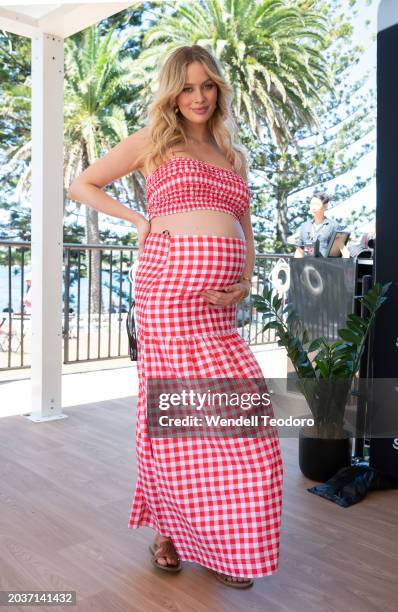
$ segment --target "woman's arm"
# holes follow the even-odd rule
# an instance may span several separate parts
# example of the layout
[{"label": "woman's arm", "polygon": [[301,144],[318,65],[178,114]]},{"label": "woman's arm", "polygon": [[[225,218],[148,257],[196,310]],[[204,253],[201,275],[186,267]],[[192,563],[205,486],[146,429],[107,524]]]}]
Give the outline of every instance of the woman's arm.
[{"label": "woman's arm", "polygon": [[101,158],[94,163],[81,173],[70,185],[67,194],[70,199],[80,202],[110,216],[116,217],[130,221],[137,226],[147,221],[143,215],[118,202],[113,198],[102,191],[104,186],[134,171],[139,169],[143,154],[148,142],[147,136],[149,128],[145,127],[139,130],[122,141]]},{"label": "woman's arm", "polygon": [[[249,207],[244,214],[241,219],[241,224],[245,235],[246,243],[246,260],[244,269],[241,276],[251,277],[253,272],[256,255],[255,250],[253,232],[251,221],[251,212]],[[251,283],[252,282],[248,281],[248,287],[251,288]]]}]

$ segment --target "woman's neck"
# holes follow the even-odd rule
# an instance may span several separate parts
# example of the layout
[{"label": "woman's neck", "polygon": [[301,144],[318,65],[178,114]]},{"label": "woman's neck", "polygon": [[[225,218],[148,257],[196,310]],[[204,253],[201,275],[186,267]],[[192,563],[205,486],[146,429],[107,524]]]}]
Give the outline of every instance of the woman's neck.
[{"label": "woman's neck", "polygon": [[203,125],[199,125],[193,124],[185,125],[185,133],[187,138],[196,144],[207,144],[212,143],[213,139],[208,127],[207,123]]}]

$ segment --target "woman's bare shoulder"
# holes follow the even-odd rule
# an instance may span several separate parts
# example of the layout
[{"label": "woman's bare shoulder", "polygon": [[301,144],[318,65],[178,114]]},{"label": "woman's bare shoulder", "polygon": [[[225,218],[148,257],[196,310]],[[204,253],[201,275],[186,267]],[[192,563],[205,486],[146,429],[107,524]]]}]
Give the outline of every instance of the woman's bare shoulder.
[{"label": "woman's bare shoulder", "polygon": [[[140,154],[136,159],[136,164],[134,170],[142,171],[144,166],[144,162],[147,156],[150,152],[152,148],[152,142],[149,137],[149,127],[147,126],[142,128],[130,136],[130,145],[132,149],[136,151],[139,147]],[[166,154],[166,160],[177,154],[179,148],[174,146],[169,148]]]},{"label": "woman's bare shoulder", "polygon": [[96,161],[87,168],[76,178],[74,182],[85,183],[89,183],[101,188],[120,178],[140,169],[142,162],[142,157],[149,141],[148,128],[144,127],[123,139],[105,155]]},{"label": "woman's bare shoulder", "polygon": [[149,151],[150,146],[149,131],[149,126],[144,126],[146,127],[141,128],[126,138],[124,142],[126,146],[130,153],[130,158],[132,162],[132,170],[141,170],[146,155]]}]

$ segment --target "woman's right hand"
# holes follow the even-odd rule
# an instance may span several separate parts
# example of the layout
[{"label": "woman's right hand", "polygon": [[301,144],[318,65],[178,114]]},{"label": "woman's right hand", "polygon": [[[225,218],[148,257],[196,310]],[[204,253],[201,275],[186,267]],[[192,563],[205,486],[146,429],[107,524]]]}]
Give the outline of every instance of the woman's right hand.
[{"label": "woman's right hand", "polygon": [[150,222],[143,217],[136,225],[138,233],[138,259],[144,251],[145,242],[147,237],[150,232],[151,228]]}]

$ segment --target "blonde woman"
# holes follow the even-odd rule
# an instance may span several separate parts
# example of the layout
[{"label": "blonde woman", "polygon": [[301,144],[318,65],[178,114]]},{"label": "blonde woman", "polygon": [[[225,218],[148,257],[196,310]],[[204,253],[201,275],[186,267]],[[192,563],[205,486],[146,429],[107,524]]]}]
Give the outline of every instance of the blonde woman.
[{"label": "blonde woman", "polygon": [[[138,230],[139,262],[135,281],[139,387],[136,430],[138,476],[128,526],[133,529],[147,525],[157,532],[150,548],[152,563],[163,571],[181,571],[181,561],[196,562],[209,569],[223,584],[238,588],[251,587],[254,578],[271,575],[278,570],[283,471],[278,437],[150,437],[148,432],[147,379],[217,378],[256,379],[263,377],[259,364],[236,328],[237,304],[249,294],[255,254],[250,215],[246,160],[241,147],[237,144],[231,112],[231,90],[216,59],[202,46],[177,48],[166,58],[160,70],[158,90],[148,112],[148,125],[127,138],[81,174],[69,188],[70,197],[109,215],[132,221]],[[140,171],[146,178],[148,218],[118,203],[101,190],[105,185],[133,171]]]}]

